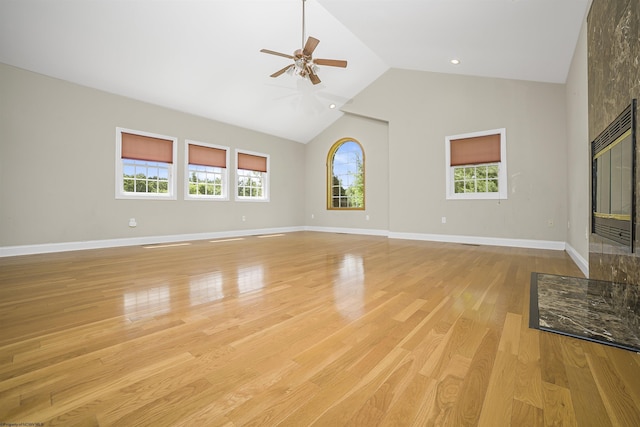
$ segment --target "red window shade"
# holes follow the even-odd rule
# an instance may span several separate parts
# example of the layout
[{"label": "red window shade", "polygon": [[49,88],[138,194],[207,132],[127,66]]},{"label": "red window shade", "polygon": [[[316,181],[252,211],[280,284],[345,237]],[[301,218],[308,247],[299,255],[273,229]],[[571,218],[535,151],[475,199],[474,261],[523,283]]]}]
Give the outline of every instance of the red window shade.
[{"label": "red window shade", "polygon": [[486,163],[495,163],[501,161],[501,154],[500,133],[490,135],[452,140],[450,142],[450,161],[451,166],[479,164]]},{"label": "red window shade", "polygon": [[189,144],[189,164],[226,168],[226,150],[197,145]]},{"label": "red window shade", "polygon": [[267,158],[262,156],[253,155],[242,153],[238,153],[238,169],[248,170],[260,172],[267,172]]},{"label": "red window shade", "polygon": [[151,161],[169,163],[173,163],[173,141],[164,139],[133,134],[122,132],[122,144],[121,157],[127,159]]}]

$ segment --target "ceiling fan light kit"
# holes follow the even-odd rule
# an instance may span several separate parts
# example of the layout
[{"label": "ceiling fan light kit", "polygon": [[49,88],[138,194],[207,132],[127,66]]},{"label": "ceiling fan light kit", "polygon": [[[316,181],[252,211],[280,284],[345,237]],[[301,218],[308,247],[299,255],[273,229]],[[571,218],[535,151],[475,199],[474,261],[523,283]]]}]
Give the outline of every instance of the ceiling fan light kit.
[{"label": "ceiling fan light kit", "polygon": [[320,41],[312,36],[308,37],[305,44],[305,0],[302,0],[302,48],[294,51],[293,55],[286,54],[266,49],[261,49],[260,52],[283,57],[293,60],[293,64],[290,64],[270,75],[273,78],[280,76],[284,73],[297,75],[305,79],[309,79],[313,85],[319,84],[321,81],[317,74],[318,69],[317,65],[346,68],[347,64],[347,60],[323,59],[314,59],[312,55]]}]

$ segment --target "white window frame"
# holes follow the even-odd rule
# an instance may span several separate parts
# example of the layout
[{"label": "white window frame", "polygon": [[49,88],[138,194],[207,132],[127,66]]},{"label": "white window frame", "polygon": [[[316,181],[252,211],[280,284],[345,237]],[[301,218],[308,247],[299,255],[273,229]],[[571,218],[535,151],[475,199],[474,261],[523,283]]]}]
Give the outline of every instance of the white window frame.
[{"label": "white window frame", "polygon": [[[446,136],[445,141],[446,199],[451,200],[466,200],[483,199],[506,200],[508,196],[506,149],[506,129],[504,128],[489,130],[449,136]],[[499,191],[490,193],[455,193],[454,178],[454,169],[461,166],[451,166],[451,141],[459,139],[479,137],[500,134],[500,145],[501,161],[499,162],[498,181],[498,185]],[[485,163],[487,165],[496,163]]]},{"label": "white window frame", "polygon": [[[235,178],[234,193],[235,201],[250,202],[270,202],[270,197],[269,185],[270,181],[270,156],[267,154],[261,153],[238,149],[235,149]],[[262,172],[263,192],[262,197],[240,196],[238,194],[238,187],[239,170],[237,166],[238,164],[238,154],[240,153],[262,157],[266,157],[267,168],[267,172]]]},{"label": "white window frame", "polygon": [[[177,148],[178,139],[175,137],[157,134],[148,132],[118,127],[116,129],[115,171],[115,199],[122,199],[153,200],[177,200],[176,192],[177,184],[176,180]],[[121,158],[122,152],[122,133],[127,133],[168,140],[172,140],[172,151],[173,163],[168,165],[168,193],[131,193],[123,191],[124,184],[123,177],[123,159]]]},{"label": "white window frame", "polygon": [[[185,173],[184,182],[184,200],[215,201],[229,201],[229,169],[230,151],[229,147],[191,140],[185,140],[185,152],[184,169]],[[189,145],[195,145],[223,150],[225,151],[227,167],[224,170],[222,174],[222,196],[208,195],[193,195],[189,193],[190,174],[189,165]]]}]

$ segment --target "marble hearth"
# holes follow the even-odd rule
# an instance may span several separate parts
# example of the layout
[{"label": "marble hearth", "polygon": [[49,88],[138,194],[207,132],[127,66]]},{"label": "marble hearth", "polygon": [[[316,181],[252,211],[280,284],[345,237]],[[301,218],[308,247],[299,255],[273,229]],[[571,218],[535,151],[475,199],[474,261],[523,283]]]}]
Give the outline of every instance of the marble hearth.
[{"label": "marble hearth", "polygon": [[633,351],[640,352],[640,285],[614,283],[605,281],[538,273],[532,273],[531,281],[530,318],[529,326],[533,328],[597,342]]}]

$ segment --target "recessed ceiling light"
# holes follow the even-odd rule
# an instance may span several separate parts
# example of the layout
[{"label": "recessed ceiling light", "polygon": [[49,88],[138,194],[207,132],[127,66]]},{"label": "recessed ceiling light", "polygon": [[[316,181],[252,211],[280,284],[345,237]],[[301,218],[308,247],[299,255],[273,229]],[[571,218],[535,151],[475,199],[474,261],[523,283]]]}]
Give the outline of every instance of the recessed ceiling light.
[{"label": "recessed ceiling light", "polygon": [[330,110],[331,109],[335,109],[336,108],[336,104],[333,104],[333,103],[329,105]]},{"label": "recessed ceiling light", "polygon": [[450,60],[451,64],[456,65],[460,64],[460,60],[458,59],[452,59]]}]

